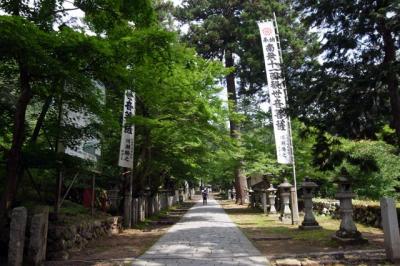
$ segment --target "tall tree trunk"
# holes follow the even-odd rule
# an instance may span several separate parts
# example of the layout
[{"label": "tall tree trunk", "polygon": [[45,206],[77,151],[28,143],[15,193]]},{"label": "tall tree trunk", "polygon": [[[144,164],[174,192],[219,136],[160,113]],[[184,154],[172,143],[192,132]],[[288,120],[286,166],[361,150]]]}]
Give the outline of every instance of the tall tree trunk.
[{"label": "tall tree trunk", "polygon": [[383,62],[383,69],[386,70],[385,76],[385,80],[387,85],[390,99],[392,119],[392,125],[394,128],[396,133],[398,146],[400,143],[400,106],[399,83],[396,72],[394,66],[396,58],[396,54],[395,41],[390,30],[386,25],[386,21],[383,19],[379,24],[378,28],[383,39],[383,47],[385,54]]},{"label": "tall tree trunk", "polygon": [[40,114],[37,120],[34,130],[30,139],[29,142],[32,144],[36,143],[36,141],[39,135],[40,131],[41,127],[42,128],[45,118],[46,115],[50,107],[53,97],[52,95],[47,97],[45,102],[43,106]]},{"label": "tall tree trunk", "polygon": [[[236,163],[234,171],[236,192],[237,194],[236,201],[240,204],[245,204],[246,200],[247,181],[242,169],[242,161],[240,160]],[[226,78],[228,97],[231,103],[231,108],[232,108],[231,112],[237,112],[237,98],[235,82],[235,77],[234,73],[230,73]],[[230,134],[232,139],[236,140],[239,146],[240,138],[240,131],[239,127],[236,122],[230,117]],[[225,67],[234,67],[234,61],[233,56],[231,51],[227,50],[225,53]]]},{"label": "tall tree trunk", "polygon": [[27,107],[33,95],[30,87],[28,71],[24,65],[20,64],[20,84],[21,92],[16,107],[14,119],[13,138],[12,145],[8,154],[7,163],[7,177],[5,190],[0,205],[1,216],[4,216],[12,205],[15,199],[17,190],[18,176],[21,169],[22,159],[22,148],[24,140],[25,119]]}]

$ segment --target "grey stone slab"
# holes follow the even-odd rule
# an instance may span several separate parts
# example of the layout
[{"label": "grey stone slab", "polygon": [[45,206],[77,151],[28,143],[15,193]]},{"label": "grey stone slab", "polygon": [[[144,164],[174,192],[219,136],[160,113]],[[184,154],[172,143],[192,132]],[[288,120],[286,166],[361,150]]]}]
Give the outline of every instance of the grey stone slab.
[{"label": "grey stone slab", "polygon": [[11,218],[10,231],[10,235],[8,255],[8,266],[18,266],[22,265],[23,261],[24,248],[25,240],[25,234],[27,219],[27,211],[25,207],[17,207],[12,210]]},{"label": "grey stone slab", "polygon": [[46,206],[38,213],[34,215],[31,220],[30,235],[28,250],[28,254],[27,258],[29,265],[41,265],[46,258],[47,239],[48,225],[48,220],[49,208]]},{"label": "grey stone slab", "polygon": [[400,263],[400,242],[399,225],[397,217],[396,206],[395,201],[391,198],[383,197],[380,202],[381,209],[382,223],[383,228],[384,232],[384,240],[386,252],[387,256],[389,260],[396,263]]},{"label": "grey stone slab", "polygon": [[132,265],[189,265],[193,266],[200,265],[234,265],[263,266],[268,265],[268,261],[251,243],[230,219],[218,203],[212,199],[208,199],[208,205],[203,206],[201,202],[198,203],[185,214],[181,221],[171,227],[165,235]]}]

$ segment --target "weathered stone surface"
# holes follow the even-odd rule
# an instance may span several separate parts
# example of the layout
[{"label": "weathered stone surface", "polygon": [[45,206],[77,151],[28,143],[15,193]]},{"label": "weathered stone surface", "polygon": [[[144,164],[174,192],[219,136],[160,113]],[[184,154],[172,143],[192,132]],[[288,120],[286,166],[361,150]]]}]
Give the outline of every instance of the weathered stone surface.
[{"label": "weathered stone surface", "polygon": [[29,243],[27,259],[30,265],[40,265],[46,258],[47,237],[48,229],[48,222],[49,208],[45,206],[40,213],[33,215],[31,222]]},{"label": "weathered stone surface", "polygon": [[267,212],[267,196],[265,191],[261,193],[263,194],[262,195],[261,200],[263,212],[266,214]]},{"label": "weathered stone surface", "polygon": [[123,211],[124,217],[123,222],[124,228],[131,228],[131,223],[132,219],[131,215],[132,203],[132,194],[126,193],[124,199],[124,213]]},{"label": "weathered stone surface", "polygon": [[76,233],[76,229],[74,232],[74,228],[69,227],[65,228],[62,232],[63,236],[64,239],[69,240],[73,239]]},{"label": "weathered stone surface", "polygon": [[304,202],[304,213],[305,211],[304,219],[302,223],[299,227],[300,229],[307,230],[321,229],[321,228],[316,220],[314,215],[313,212],[313,200],[312,202],[314,190],[317,186],[315,182],[311,182],[307,177],[304,183],[303,181],[302,187],[303,195],[302,197]]},{"label": "weathered stone surface", "polygon": [[277,266],[300,266],[302,265],[300,261],[296,259],[278,259],[280,260],[276,260],[276,262],[275,262]]},{"label": "weathered stone surface", "polygon": [[168,196],[168,206],[167,204],[168,208],[172,206],[174,203],[174,196]]},{"label": "weathered stone surface", "polygon": [[321,264],[317,261],[308,259],[305,259],[301,261],[301,265],[304,266],[318,266]]},{"label": "weathered stone surface", "polygon": [[140,222],[144,221],[145,219],[145,199],[144,197],[140,197],[139,200],[139,217],[138,217]]},{"label": "weathered stone surface", "polygon": [[400,240],[399,225],[397,217],[396,206],[395,201],[391,198],[383,197],[380,202],[381,204],[382,222],[384,233],[384,238],[385,248],[388,260],[400,264]]},{"label": "weathered stone surface", "polygon": [[175,196],[174,197],[175,203],[179,203],[179,190],[175,190]]},{"label": "weathered stone surface", "polygon": [[25,207],[18,207],[13,210],[11,215],[10,234],[9,246],[8,255],[8,266],[17,266],[22,265],[23,261],[24,248],[25,238],[25,234],[27,219],[27,211]]},{"label": "weathered stone surface", "polygon": [[340,243],[345,244],[361,244],[366,243],[369,241],[363,238],[361,234],[357,229],[355,224],[353,220],[353,211],[352,200],[356,195],[352,190],[350,182],[347,177],[339,177],[338,180],[339,185],[339,189],[336,194],[336,198],[340,201],[340,210],[341,221],[339,230],[332,236],[332,239]]},{"label": "weathered stone surface", "polygon": [[79,224],[67,226],[60,226],[50,225],[48,239],[48,257],[50,256],[54,259],[62,259],[66,257],[64,252],[68,253],[68,250],[73,249],[80,249],[87,245],[88,241],[93,240],[104,235],[111,235],[114,233],[119,233],[122,228],[122,217],[109,217],[102,220],[84,221]]},{"label": "weathered stone surface", "polygon": [[139,219],[138,220],[139,214],[139,200],[138,198],[134,198],[133,200],[132,207],[132,225],[136,225],[138,223]]}]

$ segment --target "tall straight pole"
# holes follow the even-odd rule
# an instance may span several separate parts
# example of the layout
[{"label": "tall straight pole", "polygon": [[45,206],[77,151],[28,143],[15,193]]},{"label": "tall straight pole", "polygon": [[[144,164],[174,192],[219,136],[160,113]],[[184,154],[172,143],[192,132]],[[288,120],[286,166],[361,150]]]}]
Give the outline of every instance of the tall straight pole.
[{"label": "tall straight pole", "polygon": [[123,173],[125,181],[124,201],[124,211],[123,222],[124,228],[131,228],[132,224],[131,225],[132,219],[132,171],[129,171],[128,168],[124,168],[125,172]]},{"label": "tall straight pole", "polygon": [[133,216],[132,211],[133,173],[134,142],[135,130],[134,125],[129,125],[129,119],[135,115],[135,105],[136,107],[135,93],[130,90],[126,90],[124,94],[124,99],[123,118],[121,139],[120,148],[120,153],[118,165],[123,167],[123,174],[125,186],[124,189],[124,228],[131,228],[132,224],[132,218]]},{"label": "tall straight pole", "polygon": [[[56,186],[54,211],[56,220],[58,220],[58,217],[60,209],[61,196],[62,192],[63,176],[63,162],[58,160],[57,161],[58,166],[57,169]],[[60,137],[61,139],[61,128],[63,116],[63,92],[65,84],[65,81],[62,88],[62,92],[59,98],[58,115],[57,125],[58,124],[56,139],[55,148],[56,155],[59,156],[59,154],[64,152],[64,147],[61,142]]]},{"label": "tall straight pole", "polygon": [[[293,186],[291,192],[292,217],[292,224],[298,224],[300,219],[299,218],[297,191],[296,169],[294,153],[294,150],[292,133],[291,120],[289,115],[288,118],[288,125],[290,141],[291,156],[292,162],[293,182]],[[276,29],[277,41],[279,48],[279,53],[281,65],[283,62],[281,46],[279,35],[279,31],[277,22],[275,12],[273,14],[275,27]],[[285,89],[285,94],[286,102],[288,105],[288,99],[287,92]]]},{"label": "tall straight pole", "polygon": [[94,173],[93,173],[92,177],[91,188],[91,216],[95,215],[94,214],[95,198],[95,177],[96,177]]}]

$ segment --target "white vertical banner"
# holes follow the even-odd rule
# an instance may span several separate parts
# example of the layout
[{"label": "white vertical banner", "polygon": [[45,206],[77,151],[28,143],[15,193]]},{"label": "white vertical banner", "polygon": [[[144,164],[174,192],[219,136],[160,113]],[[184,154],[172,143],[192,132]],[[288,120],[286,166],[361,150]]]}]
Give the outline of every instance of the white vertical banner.
[{"label": "white vertical banner", "polygon": [[120,146],[119,161],[118,166],[124,167],[132,169],[133,168],[134,144],[134,138],[135,130],[134,125],[127,125],[126,120],[131,117],[135,116],[135,93],[130,90],[126,90],[124,99],[123,118],[122,130]]},{"label": "white vertical banner", "polygon": [[292,145],[290,129],[290,122],[288,117],[285,112],[287,106],[286,99],[286,87],[281,66],[282,62],[279,41],[279,37],[276,33],[273,21],[264,21],[262,22],[258,22],[262,43],[269,93],[270,102],[274,132],[278,163],[287,164],[293,164],[292,149]]}]

